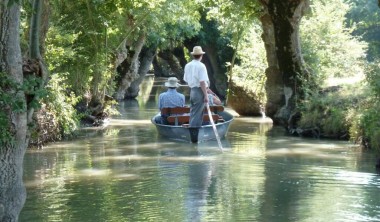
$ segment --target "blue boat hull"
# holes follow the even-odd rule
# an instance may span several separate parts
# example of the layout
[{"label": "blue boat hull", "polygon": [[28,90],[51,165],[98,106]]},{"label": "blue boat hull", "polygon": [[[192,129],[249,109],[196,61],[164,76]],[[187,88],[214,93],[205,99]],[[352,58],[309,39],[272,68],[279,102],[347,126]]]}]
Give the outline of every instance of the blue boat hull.
[{"label": "blue boat hull", "polygon": [[[151,119],[152,123],[155,125],[158,132],[160,136],[173,140],[191,142],[192,140],[190,133],[189,128],[181,126],[169,125],[159,124],[155,122],[155,117],[160,115],[159,113]],[[225,111],[218,113],[226,121],[215,124],[218,133],[220,138],[224,138],[228,131],[230,124],[233,120],[233,116],[229,113]],[[212,125],[204,125],[199,128],[198,135],[198,143],[201,142],[211,140],[216,140],[216,137]]]}]

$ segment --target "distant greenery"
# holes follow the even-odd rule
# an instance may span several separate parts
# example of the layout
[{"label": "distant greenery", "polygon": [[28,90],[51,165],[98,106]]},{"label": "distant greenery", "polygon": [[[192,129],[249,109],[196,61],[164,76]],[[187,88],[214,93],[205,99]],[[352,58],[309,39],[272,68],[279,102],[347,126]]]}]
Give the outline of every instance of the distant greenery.
[{"label": "distant greenery", "polygon": [[374,0],[346,0],[352,6],[346,15],[346,27],[353,27],[353,35],[357,36],[361,38],[368,43],[367,59],[372,62],[376,60],[380,59],[380,34],[379,30],[380,20],[380,9],[378,6],[378,1]]},{"label": "distant greenery", "polygon": [[355,76],[359,74],[363,75],[363,67],[367,44],[363,41],[359,41],[358,39],[351,35],[352,28],[345,26],[345,15],[350,9],[348,4],[338,0],[315,0],[311,6],[311,13],[307,14],[302,20],[300,29],[301,33],[302,51],[307,66],[322,86],[326,79],[332,77],[342,77]]}]

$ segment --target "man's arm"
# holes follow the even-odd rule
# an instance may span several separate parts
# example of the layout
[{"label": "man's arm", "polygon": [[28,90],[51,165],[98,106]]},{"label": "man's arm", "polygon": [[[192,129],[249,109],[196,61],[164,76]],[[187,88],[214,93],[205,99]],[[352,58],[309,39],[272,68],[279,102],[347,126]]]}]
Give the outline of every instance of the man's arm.
[{"label": "man's arm", "polygon": [[204,103],[208,103],[210,101],[208,100],[207,87],[208,87],[205,81],[200,81],[200,86],[204,95]]},{"label": "man's arm", "polygon": [[213,104],[216,105],[222,105],[222,103],[218,96],[214,95],[212,95],[213,97]]}]

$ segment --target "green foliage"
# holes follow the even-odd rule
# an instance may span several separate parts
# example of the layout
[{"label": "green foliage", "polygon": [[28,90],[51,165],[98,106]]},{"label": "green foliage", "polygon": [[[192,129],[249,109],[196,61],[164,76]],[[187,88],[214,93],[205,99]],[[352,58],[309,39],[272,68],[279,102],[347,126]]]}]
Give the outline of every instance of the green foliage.
[{"label": "green foliage", "polygon": [[[195,36],[201,28],[199,21],[201,17],[199,10],[200,6],[193,1],[167,0],[165,1],[158,1],[155,6],[149,8],[149,14],[145,15],[147,13],[146,8],[137,8],[133,10],[133,13],[139,13],[141,10],[145,16],[143,21],[139,25],[138,29],[144,29],[148,35],[148,42],[146,43],[148,46],[152,44],[157,45],[162,49],[174,47],[182,43],[186,39]],[[156,1],[148,1],[151,3]]]},{"label": "green foliage", "polygon": [[65,79],[64,75],[60,75],[54,74],[46,86],[48,90],[48,95],[44,98],[43,103],[47,104],[47,109],[54,115],[56,120],[57,120],[60,127],[60,130],[63,136],[67,136],[72,134],[78,127],[79,123],[79,118],[73,106],[78,102],[79,98],[75,96],[73,92],[67,92],[68,85],[65,83]]},{"label": "green foliage", "polygon": [[[351,22],[351,26],[347,26],[345,15],[350,11],[350,5],[343,1],[339,0],[328,1],[324,0],[312,1],[311,10],[311,15],[303,18],[301,28],[301,36],[303,53],[306,63],[316,79],[320,86],[325,87],[329,82],[325,81],[335,77],[363,76],[365,70],[369,69],[364,67],[367,44],[352,36],[353,28],[355,24]],[[366,82],[360,82],[353,85],[341,85],[340,89],[335,91],[330,88],[325,88],[323,93],[316,92],[317,89],[310,87],[306,89],[307,93],[306,98],[300,107],[302,117],[299,123],[300,127],[306,128],[311,127],[318,127],[321,131],[323,135],[337,138],[349,136],[353,141],[370,141],[374,143],[372,135],[377,135],[376,127],[372,125],[374,119],[377,118],[371,107],[377,107],[373,95],[367,88]],[[372,86],[377,84],[375,80],[370,80]],[[368,74],[367,81],[371,78]]]},{"label": "green foliage", "polygon": [[107,113],[108,116],[113,116],[120,115],[120,112],[116,109],[115,105],[117,105],[117,101],[113,100],[108,100],[110,101],[105,101],[104,108],[104,112]]},{"label": "green foliage", "polygon": [[28,108],[32,108],[37,109],[41,107],[40,98],[44,98],[47,94],[47,90],[43,87],[44,83],[44,81],[41,77],[37,77],[33,75],[29,75],[26,77],[24,77],[24,81],[22,87],[22,91],[26,94],[28,98],[32,98],[28,102]]},{"label": "green foliage", "polygon": [[378,61],[375,62],[368,65],[366,74],[369,85],[368,94],[365,100],[362,101],[360,107],[356,111],[357,118],[353,120],[353,124],[350,130],[352,140],[362,143],[364,146],[380,151],[380,104],[379,100],[380,96],[380,66]]},{"label": "green foliage", "polygon": [[261,38],[262,31],[259,24],[255,23],[250,26],[251,27],[245,34],[242,38],[241,45],[241,49],[237,52],[237,56],[239,63],[234,65],[233,70],[234,74],[232,80],[237,84],[241,85],[249,91],[254,92],[259,98],[261,103],[264,104],[266,103],[265,89],[265,80],[266,82],[265,69],[267,68],[266,53],[263,42]]},{"label": "green foliage", "polygon": [[172,47],[181,42],[186,38],[194,36],[200,28],[198,6],[194,1],[166,0],[141,0],[131,1],[127,0],[93,1],[78,0],[73,2],[57,1],[53,2],[54,11],[47,41],[48,47],[46,55],[51,72],[68,72],[67,80],[70,86],[78,95],[88,93],[97,94],[105,92],[112,95],[114,88],[114,62],[113,54],[120,46],[124,39],[126,40],[128,53],[133,54],[134,43],[141,34],[146,34],[146,46],[158,45],[162,48]]},{"label": "green foliage", "polygon": [[312,2],[310,15],[306,16],[302,19],[300,28],[301,32],[302,52],[306,63],[313,74],[317,76],[321,84],[329,77],[342,77],[353,76],[359,73],[363,73],[363,59],[365,55],[366,44],[350,35],[352,30],[346,28],[344,24],[345,20],[345,15],[349,9],[349,5],[340,0],[317,0]]},{"label": "green foliage", "polygon": [[328,137],[339,138],[344,137],[348,137],[351,130],[352,123],[357,117],[354,111],[358,109],[362,101],[364,101],[367,95],[365,92],[363,83],[358,83],[355,85],[343,85],[336,89],[332,88],[324,91],[312,94],[308,94],[307,98],[302,103],[299,107],[302,117],[298,124],[302,128],[312,128],[316,127],[320,129],[322,135]]},{"label": "green foliage", "polygon": [[96,93],[104,91],[108,85],[107,83],[110,79],[109,72],[103,72],[109,68],[110,48],[116,48],[119,43],[120,37],[123,33],[121,27],[114,27],[114,23],[121,21],[118,12],[119,8],[114,5],[119,1],[111,1],[106,4],[102,1],[90,2],[81,0],[70,3],[55,1],[53,6],[56,10],[52,17],[52,21],[47,40],[47,50],[46,57],[51,60],[46,62],[50,65],[49,70],[54,73],[60,73],[65,72],[70,73],[67,77],[67,81],[72,90],[78,95],[88,93],[96,88],[91,88],[91,81],[97,81],[92,84],[97,85],[98,92],[91,92]]},{"label": "green foliage", "polygon": [[362,144],[375,150],[380,151],[380,123],[379,121],[380,117],[379,108],[380,110],[380,105],[378,101],[373,101],[374,103],[369,109],[365,110],[365,112],[361,117],[360,115],[359,124],[358,123],[361,134],[360,132],[355,139],[356,139],[357,142],[358,140],[362,142]]},{"label": "green foliage", "polygon": [[[213,44],[219,40],[221,44],[221,55],[227,57],[219,61],[226,61],[226,70],[228,70],[227,76],[229,81],[234,81],[237,85],[242,86],[248,91],[258,95],[260,100],[265,101],[264,82],[266,81],[262,67],[267,65],[265,60],[266,58],[261,39],[257,34],[261,32],[257,21],[261,8],[260,4],[256,1],[242,0],[213,0],[204,2],[207,9],[207,17],[209,21],[215,21],[218,31],[216,36],[209,34],[209,29],[204,29],[208,32],[204,35],[210,39],[209,44]],[[227,90],[228,94],[233,92]]]},{"label": "green foliage", "polygon": [[[246,46],[242,43],[243,39],[251,29],[253,25],[257,24],[257,19],[261,10],[261,6],[257,1],[243,0],[210,0],[206,1],[205,5],[208,9],[207,14],[207,19],[217,21],[218,27],[220,31],[220,35],[228,39],[228,45],[232,48],[237,52]],[[234,62],[234,57],[230,60],[232,67]]]},{"label": "green foliage", "polygon": [[374,95],[376,99],[379,99],[380,97],[380,60],[379,60],[372,63],[369,63],[366,69],[366,78]]},{"label": "green foliage", "polygon": [[[21,0],[9,0],[7,6],[8,7],[10,7],[14,5],[15,4],[20,4],[21,2]],[[2,4],[1,2],[0,4]]]},{"label": "green foliage", "polygon": [[82,48],[78,48],[74,47],[75,43],[78,39],[78,34],[69,32],[68,30],[62,30],[65,29],[59,26],[53,24],[50,28],[46,41],[46,63],[49,64],[48,68],[51,73],[63,73],[67,72],[70,73],[65,80],[70,88],[79,94],[85,93],[89,88],[89,84],[91,76],[88,68],[90,64],[90,57],[87,55],[81,52]]},{"label": "green foliage", "polygon": [[231,42],[235,43],[239,41],[240,36],[242,32],[249,29],[251,24],[253,20],[257,19],[261,12],[261,5],[257,1],[245,0],[210,0],[206,2],[206,6],[211,10],[208,12],[208,16],[217,20],[219,24],[220,29],[224,34],[233,36],[232,40]]},{"label": "green foliage", "polygon": [[370,62],[380,58],[380,33],[378,30],[380,23],[380,11],[378,6],[376,0],[348,0],[351,6],[350,10],[346,15],[347,19],[346,22],[346,26],[354,27],[353,35],[360,37],[368,43],[367,58]]}]

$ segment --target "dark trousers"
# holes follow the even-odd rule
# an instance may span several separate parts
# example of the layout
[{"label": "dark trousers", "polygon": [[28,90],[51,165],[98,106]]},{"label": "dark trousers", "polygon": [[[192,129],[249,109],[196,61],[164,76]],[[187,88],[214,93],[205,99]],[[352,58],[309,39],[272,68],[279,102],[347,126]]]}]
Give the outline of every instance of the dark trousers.
[{"label": "dark trousers", "polygon": [[189,126],[192,127],[197,127],[195,128],[201,127],[203,119],[203,111],[205,106],[204,99],[204,95],[201,88],[199,87],[193,87],[195,88],[191,88],[190,95],[190,105],[191,103],[190,112],[190,119]]}]

